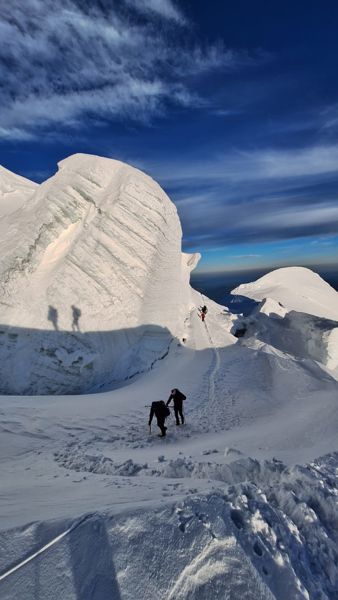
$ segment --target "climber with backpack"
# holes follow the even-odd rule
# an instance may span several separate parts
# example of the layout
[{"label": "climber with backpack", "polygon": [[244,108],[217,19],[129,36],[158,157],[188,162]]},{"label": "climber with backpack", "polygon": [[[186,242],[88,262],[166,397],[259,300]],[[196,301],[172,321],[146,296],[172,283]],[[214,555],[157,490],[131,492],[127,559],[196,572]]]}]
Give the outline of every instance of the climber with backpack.
[{"label": "climber with backpack", "polygon": [[[182,423],[182,425],[183,425],[185,421],[183,411],[183,402],[186,398],[186,397],[181,391],[176,388],[175,388],[171,390],[171,392],[170,396],[166,404],[167,408],[170,403],[172,399],[174,403],[174,410],[176,422],[177,427],[178,426]],[[181,423],[180,422],[179,417],[181,417]]]},{"label": "climber with backpack", "polygon": [[205,304],[204,306],[200,308],[200,315],[202,322],[204,322],[206,315],[208,311],[207,307],[206,306]]},{"label": "climber with backpack", "polygon": [[148,424],[151,429],[151,425],[154,414],[157,420],[157,424],[160,430],[161,430],[161,434],[159,434],[159,437],[165,437],[166,435],[167,427],[165,427],[165,419],[170,415],[170,411],[163,400],[159,400],[161,401],[156,401],[152,402],[149,416],[149,420]]}]

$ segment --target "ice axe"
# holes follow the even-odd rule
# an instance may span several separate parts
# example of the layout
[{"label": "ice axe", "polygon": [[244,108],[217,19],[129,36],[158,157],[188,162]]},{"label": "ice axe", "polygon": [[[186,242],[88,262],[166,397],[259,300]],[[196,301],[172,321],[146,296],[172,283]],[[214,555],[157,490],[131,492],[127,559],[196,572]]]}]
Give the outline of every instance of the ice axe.
[{"label": "ice axe", "polygon": [[[149,426],[149,433],[151,436],[151,423]],[[151,405],[145,405],[146,409],[147,408],[151,407]]]}]

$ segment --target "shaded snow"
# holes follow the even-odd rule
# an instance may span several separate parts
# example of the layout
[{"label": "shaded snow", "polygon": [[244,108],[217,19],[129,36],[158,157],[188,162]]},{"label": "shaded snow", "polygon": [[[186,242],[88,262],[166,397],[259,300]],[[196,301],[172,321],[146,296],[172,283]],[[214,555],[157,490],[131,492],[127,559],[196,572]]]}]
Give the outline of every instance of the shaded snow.
[{"label": "shaded snow", "polygon": [[[216,304],[208,301],[209,311],[205,326],[199,319],[197,308],[205,298],[194,292],[195,306],[185,321],[185,344],[176,340],[165,360],[128,386],[102,394],[72,397],[2,397],[0,418],[2,467],[0,581],[1,598],[12,600],[24,590],[27,600],[43,597],[91,600],[180,598],[184,600],[235,597],[252,599],[333,599],[337,585],[337,467],[337,383],[314,363],[300,361],[268,344],[258,345],[252,336],[239,342],[229,333],[235,317]],[[185,404],[187,426],[176,428],[170,417],[167,440],[157,439],[155,423],[151,436],[147,431],[148,403],[155,398],[167,398],[173,382],[187,393]],[[21,562],[42,550],[40,554],[20,567]],[[6,574],[17,565],[17,571]]]},{"label": "shaded snow", "polygon": [[[6,295],[0,332],[2,388],[26,392],[32,389],[51,392],[44,396],[1,396],[0,401],[0,600],[111,600],[204,600],[215,599],[272,600],[336,600],[338,587],[338,438],[337,433],[338,409],[336,292],[308,269],[280,269],[245,288],[262,303],[250,317],[237,316],[189,287],[189,273],[199,257],[181,254],[181,232],[176,210],[160,188],[145,175],[116,161],[76,155],[61,163],[58,174],[28,194],[17,216],[9,214],[4,221],[12,234],[3,240],[2,281]],[[168,420],[167,438],[159,439],[155,422],[150,433],[147,423],[150,402],[167,398],[174,385],[184,391],[186,424],[177,428],[172,415]],[[84,387],[108,392],[55,396],[54,390],[82,392]],[[209,309],[205,323],[199,318],[199,308],[206,303]],[[55,329],[55,312],[46,313],[48,303],[59,311]],[[237,339],[232,333],[241,328],[244,335]],[[42,293],[33,304],[34,288]],[[122,376],[135,376],[115,385]],[[22,245],[15,244],[20,233]]]},{"label": "shaded snow", "polygon": [[[0,269],[2,295],[0,364],[1,390],[5,393],[76,393],[114,384],[150,367],[154,360],[165,355],[173,337],[181,335],[182,324],[191,304],[189,276],[200,256],[181,254],[182,232],[176,208],[156,182],[138,170],[114,160],[86,155],[75,155],[59,163],[59,172],[39,186],[35,186],[29,201],[19,210],[2,218],[3,235],[0,241],[1,262]],[[19,379],[14,367],[19,357],[21,366]]]}]

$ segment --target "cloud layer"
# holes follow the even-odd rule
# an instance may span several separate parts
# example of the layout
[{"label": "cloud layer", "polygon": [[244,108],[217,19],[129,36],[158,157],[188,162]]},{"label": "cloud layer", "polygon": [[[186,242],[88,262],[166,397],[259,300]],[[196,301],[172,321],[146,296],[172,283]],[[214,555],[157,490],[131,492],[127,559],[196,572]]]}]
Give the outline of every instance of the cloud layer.
[{"label": "cloud layer", "polygon": [[338,145],[325,146],[320,145],[297,149],[262,149],[247,151],[238,151],[206,158],[196,157],[190,160],[152,163],[148,167],[149,172],[162,183],[175,199],[183,224],[186,248],[214,248],[219,246],[321,235],[333,234],[338,231],[338,207],[335,181],[337,177]]},{"label": "cloud layer", "polygon": [[199,103],[199,98],[189,84],[189,77],[236,64],[237,55],[218,44],[203,47],[182,41],[189,38],[185,27],[186,20],[175,4],[169,0],[130,0],[111,2],[65,0],[56,8],[53,0],[27,0],[22,11],[22,0],[13,0],[9,3],[2,3],[0,9],[0,90],[0,100],[2,107],[0,118],[0,138],[28,139],[36,134],[36,130],[44,126],[61,127],[77,126],[88,119],[95,120],[130,118],[136,121],[146,121],[155,115],[162,114],[169,105],[191,106]]}]

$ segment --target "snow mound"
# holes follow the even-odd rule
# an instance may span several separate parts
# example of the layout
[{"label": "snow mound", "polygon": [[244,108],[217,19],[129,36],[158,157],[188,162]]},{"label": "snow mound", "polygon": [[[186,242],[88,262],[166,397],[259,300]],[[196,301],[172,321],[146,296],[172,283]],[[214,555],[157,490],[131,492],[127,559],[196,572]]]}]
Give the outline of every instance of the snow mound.
[{"label": "snow mound", "polygon": [[264,314],[268,316],[280,318],[284,318],[288,311],[285,308],[281,303],[273,299],[269,298],[265,298],[259,305],[255,310],[254,313],[259,313]]},{"label": "snow mound", "polygon": [[[1,218],[19,209],[34,193],[38,189],[38,184],[32,182],[27,179],[13,173],[6,169],[0,165],[0,218]],[[2,234],[1,222],[0,224],[0,231]]]},{"label": "snow mound", "polygon": [[232,294],[244,296],[259,301],[269,298],[283,305],[288,311],[293,310],[318,316],[334,320],[338,320],[338,293],[326,282],[317,274],[311,270],[303,267],[288,267],[275,270],[260,278],[256,281],[251,283],[243,284],[232,290]]},{"label": "snow mound", "polygon": [[0,243],[0,274],[2,297],[0,368],[1,392],[11,394],[80,393],[107,384],[112,384],[149,368],[167,353],[173,336],[180,336],[183,322],[191,303],[190,273],[200,256],[181,253],[181,227],[175,206],[156,182],[138,170],[118,161],[89,155],[77,154],[62,161],[56,174],[38,187],[6,171],[0,171],[1,189],[5,189],[9,178],[14,192],[30,198],[16,211],[1,218],[2,235]]}]

